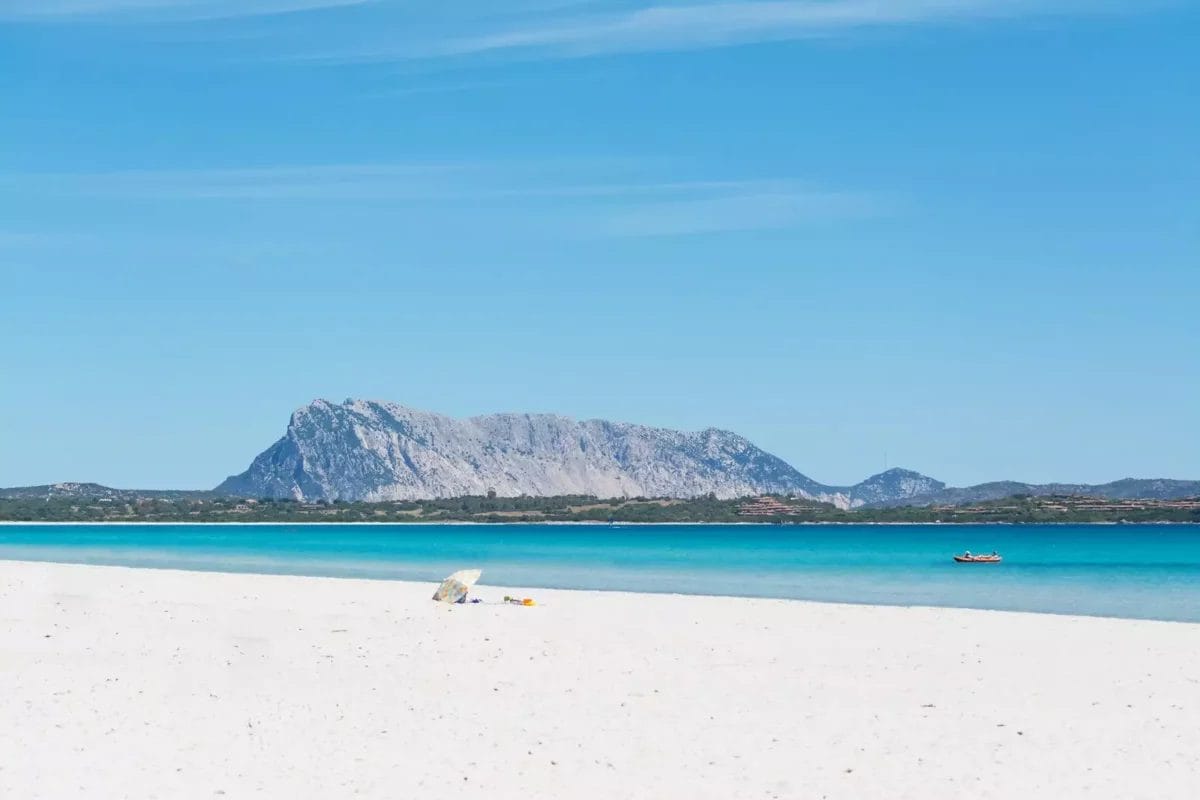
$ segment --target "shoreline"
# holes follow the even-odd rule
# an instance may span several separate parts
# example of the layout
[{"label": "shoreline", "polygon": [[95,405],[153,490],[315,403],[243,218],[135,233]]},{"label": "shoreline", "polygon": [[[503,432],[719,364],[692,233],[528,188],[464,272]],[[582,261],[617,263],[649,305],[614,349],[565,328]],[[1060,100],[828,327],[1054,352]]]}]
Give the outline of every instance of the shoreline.
[{"label": "shoreline", "polygon": [[[826,599],[757,594],[740,594],[667,590],[657,591],[620,588],[603,588],[531,583],[519,588],[524,592],[545,592],[592,593],[600,595],[628,595],[650,597],[702,598],[719,600],[784,602],[815,605],[819,606],[956,611],[1043,616],[1074,619],[1093,619],[1138,622],[1156,622],[1200,626],[1200,619],[1183,619],[1158,616],[1124,616],[1112,614],[1036,609],[1001,608],[978,605],[944,604]],[[69,567],[92,567],[104,569],[226,576],[235,576],[343,581],[366,581],[407,587],[420,586],[431,587],[437,582],[366,574],[332,574],[298,569],[269,571],[252,567],[242,571],[230,569],[225,565],[218,566],[162,564],[134,564],[100,560],[72,561],[53,558],[16,558],[0,555],[0,569],[6,564],[57,565]],[[512,588],[481,583],[480,588],[485,590]]]},{"label": "shoreline", "polygon": [[0,795],[16,797],[413,797],[449,790],[497,800],[552,797],[717,800],[812,797],[846,800],[1121,797],[1190,800],[1200,768],[1200,683],[1195,682],[1200,625],[961,609],[845,605],[788,600],[481,587],[536,598],[533,609],[498,603],[450,606],[430,601],[433,584],[348,578],[321,578],[0,561],[0,661],[0,751],[9,755],[0,776]]},{"label": "shoreline", "polygon": [[[1157,623],[1200,627],[1200,620],[1165,619],[1158,617],[1125,617],[1112,615],[977,607],[973,606],[826,600],[771,596],[669,591],[641,591],[625,589],[585,588],[547,585],[528,585],[517,587],[481,583],[476,585],[481,592],[509,592],[526,595],[530,593],[564,593],[606,596],[629,596],[637,598],[692,598],[713,600],[750,601],[797,604],[820,607],[846,607],[876,609],[904,609],[933,612],[943,611],[1040,617],[1047,616],[1063,619],[1096,620],[1142,623]],[[0,556],[0,572],[7,566],[34,565],[47,565],[190,575],[259,578],[294,578],[306,580],[349,582],[359,581],[400,587],[407,590],[418,588],[431,589],[436,587],[437,581],[424,581],[405,578],[391,578],[356,575],[334,575],[298,572],[235,571],[217,568],[166,566],[12,558]],[[488,605],[499,605],[499,601],[483,601]]]},{"label": "shoreline", "polygon": [[615,522],[578,520],[546,521],[509,521],[501,522],[458,520],[403,521],[326,521],[322,520],[241,522],[233,521],[143,521],[135,520],[81,521],[77,522],[44,520],[34,521],[0,520],[0,526],[284,526],[384,526],[399,527],[423,525],[432,526],[485,526],[500,527],[518,525],[559,526],[596,526],[617,528],[649,526],[653,527],[726,526],[796,527],[811,526],[888,526],[935,527],[964,526],[969,527],[992,526],[1192,526],[1200,523],[1192,521],[1138,521],[1134,522],[1104,521],[1061,522],[1053,521],[1022,522],[996,521],[953,522],[843,521],[751,522],[670,521],[666,522]]}]

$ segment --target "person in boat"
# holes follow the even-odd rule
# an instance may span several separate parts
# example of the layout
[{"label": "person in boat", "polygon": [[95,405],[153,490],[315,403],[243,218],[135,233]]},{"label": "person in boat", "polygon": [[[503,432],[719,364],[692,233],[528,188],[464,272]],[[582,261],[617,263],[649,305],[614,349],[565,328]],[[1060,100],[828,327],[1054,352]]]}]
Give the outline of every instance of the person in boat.
[{"label": "person in boat", "polygon": [[965,551],[964,553],[964,557],[967,558],[971,558],[972,556],[971,552],[969,551]]},{"label": "person in boat", "polygon": [[993,550],[991,554],[992,557],[998,557],[998,552],[995,550]]}]

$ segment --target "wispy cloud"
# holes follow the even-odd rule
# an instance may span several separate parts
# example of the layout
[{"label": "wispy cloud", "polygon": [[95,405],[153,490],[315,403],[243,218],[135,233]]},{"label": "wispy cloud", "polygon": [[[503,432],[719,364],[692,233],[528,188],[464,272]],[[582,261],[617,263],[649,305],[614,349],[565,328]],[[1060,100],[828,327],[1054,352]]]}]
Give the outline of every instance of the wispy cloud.
[{"label": "wispy cloud", "polygon": [[881,201],[871,194],[825,191],[783,186],[767,187],[749,185],[734,191],[729,191],[715,196],[636,204],[611,215],[603,223],[604,232],[619,236],[677,236],[694,234],[792,228],[808,224],[877,216],[884,210]]},{"label": "wispy cloud", "polygon": [[32,234],[19,232],[0,230],[0,249],[29,245],[38,243],[42,241],[43,237],[36,234]]},{"label": "wispy cloud", "polygon": [[449,84],[434,84],[410,86],[401,86],[364,92],[362,97],[381,98],[396,98],[413,96],[456,93],[492,89],[510,86],[511,82],[507,81],[490,80],[486,81],[471,81]]},{"label": "wispy cloud", "polygon": [[865,192],[833,191],[786,179],[710,179],[660,180],[647,171],[618,180],[594,180],[613,166],[603,159],[598,162],[491,162],[277,166],[231,169],[146,171],[142,170],[72,174],[11,174],[0,178],[0,195],[123,201],[295,203],[309,204],[358,203],[421,207],[425,214],[438,207],[455,216],[466,206],[479,215],[526,215],[532,220],[556,219],[554,229],[572,236],[678,236],[702,233],[789,228],[811,223],[880,215],[885,210],[877,195]]},{"label": "wispy cloud", "polygon": [[697,2],[645,4],[630,9],[627,4],[599,3],[597,11],[538,15],[516,24],[423,40],[393,42],[378,48],[359,43],[354,49],[325,55],[329,60],[378,60],[443,58],[502,53],[532,57],[573,57],[626,52],[697,49],[759,42],[844,34],[864,29],[998,19],[1051,14],[1094,13],[1138,6],[1124,0],[903,0],[758,0],[714,2]]},{"label": "wispy cloud", "polygon": [[370,4],[377,0],[0,0],[0,19],[37,21],[98,19],[122,21],[221,19],[270,15],[339,7]]},{"label": "wispy cloud", "polygon": [[417,164],[359,164],[175,170],[130,170],[84,173],[47,173],[11,174],[0,178],[0,187],[38,194],[62,196],[150,199],[273,200],[319,201],[353,199],[419,197],[444,182],[448,174],[464,169],[462,165],[450,163],[421,163]]},{"label": "wispy cloud", "polygon": [[[525,58],[566,58],[612,53],[695,49],[822,36],[845,35],[864,30],[1039,16],[1153,10],[1181,0],[513,0],[503,3],[442,3],[435,0],[0,0],[0,19],[84,23],[93,21],[143,23],[262,17],[255,35],[274,40],[274,51],[259,56],[333,62],[441,60],[491,54]],[[294,14],[303,11],[332,10],[347,7],[335,24],[325,24],[324,16]],[[205,36],[237,39],[237,31],[207,29]],[[276,18],[285,14],[313,19],[305,23],[283,24]]]},{"label": "wispy cloud", "polygon": [[67,173],[10,173],[0,176],[0,191],[65,196],[158,199],[282,200],[387,199],[420,199],[473,197],[511,198],[516,197],[598,199],[653,195],[669,197],[683,193],[740,191],[752,186],[759,190],[784,184],[772,181],[631,179],[618,181],[594,181],[596,172],[632,170],[647,166],[635,159],[577,159],[522,161],[419,161],[408,163],[362,163],[306,165],[277,165],[237,168],[139,170]]}]

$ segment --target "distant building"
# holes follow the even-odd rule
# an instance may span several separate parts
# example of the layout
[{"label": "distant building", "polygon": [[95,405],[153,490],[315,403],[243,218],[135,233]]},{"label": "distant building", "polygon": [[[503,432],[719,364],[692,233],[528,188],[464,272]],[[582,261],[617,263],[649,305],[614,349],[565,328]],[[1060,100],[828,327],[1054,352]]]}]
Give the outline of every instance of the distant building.
[{"label": "distant building", "polygon": [[813,507],[792,505],[781,501],[776,498],[768,496],[759,496],[748,500],[738,505],[737,515],[746,517],[775,516],[792,516],[813,511]]}]

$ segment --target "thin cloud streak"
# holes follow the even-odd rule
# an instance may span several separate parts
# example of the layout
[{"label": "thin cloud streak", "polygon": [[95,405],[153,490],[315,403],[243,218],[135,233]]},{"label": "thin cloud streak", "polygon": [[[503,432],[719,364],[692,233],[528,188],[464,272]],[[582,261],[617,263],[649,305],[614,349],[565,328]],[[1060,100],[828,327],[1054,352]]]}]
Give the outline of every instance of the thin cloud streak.
[{"label": "thin cloud streak", "polygon": [[392,195],[396,197],[459,196],[485,197],[612,198],[652,195],[664,196],[737,191],[771,192],[795,185],[787,180],[704,180],[591,182],[577,178],[548,183],[546,175],[562,175],[563,169],[583,172],[610,163],[605,160],[592,164],[586,161],[533,163],[509,162],[463,162],[375,163],[180,170],[133,170],[78,173],[11,173],[0,178],[0,190],[7,187],[21,192],[57,195],[168,198],[326,199],[353,196],[374,197]]},{"label": "thin cloud streak", "polygon": [[365,92],[360,96],[368,98],[398,98],[412,96],[458,93],[492,89],[511,86],[511,81],[473,81],[453,84],[430,85],[420,86],[404,86]]},{"label": "thin cloud streak", "polygon": [[397,203],[431,207],[430,203],[447,202],[454,209],[462,209],[465,200],[481,214],[527,215],[530,219],[559,218],[558,229],[586,237],[678,236],[705,233],[789,228],[811,223],[877,216],[885,210],[877,194],[825,190],[788,179],[682,180],[631,179],[597,183],[586,179],[596,164],[578,163],[574,175],[564,174],[562,163],[360,164],[262,167],[239,169],[132,171],[99,173],[10,175],[0,179],[0,193],[92,200],[330,203]]},{"label": "thin cloud streak", "polygon": [[42,235],[0,230],[0,248],[9,248],[37,244],[45,241]]},{"label": "thin cloud streak", "polygon": [[706,3],[681,6],[653,6],[614,16],[583,18],[552,25],[520,29],[447,42],[442,52],[450,56],[501,50],[546,48],[567,55],[585,55],[606,52],[670,49],[687,49],[826,34],[849,29],[1013,16],[1054,10],[1054,3],[1023,0],[824,0]]},{"label": "thin cloud streak", "polygon": [[135,22],[154,21],[198,21],[263,16],[372,4],[378,0],[0,0],[0,19],[22,21],[85,21],[94,20]]},{"label": "thin cloud streak", "polygon": [[781,230],[809,224],[878,216],[883,210],[881,202],[874,195],[842,192],[777,190],[768,192],[752,190],[708,198],[638,205],[614,215],[604,222],[603,231],[609,235],[631,237],[674,236],[759,230]]},{"label": "thin cloud streak", "polygon": [[697,2],[681,5],[644,5],[633,10],[538,17],[537,23],[422,42],[403,42],[376,48],[365,45],[349,51],[316,55],[309,58],[334,62],[436,59],[506,53],[531,58],[569,58],[613,53],[686,50],[844,34],[864,29],[1065,14],[1091,14],[1162,6],[1162,2],[1133,3],[1127,0],[874,0],[752,0],[748,2]]},{"label": "thin cloud streak", "polygon": [[[391,0],[0,0],[0,19],[65,24],[108,23],[174,23],[231,20],[227,25],[202,27],[204,39],[237,40],[246,26],[232,24],[234,19],[261,18],[255,36],[274,41],[266,51],[253,54],[255,60],[324,62],[329,64],[401,61],[432,61],[488,56],[556,59],[631,52],[676,51],[849,34],[862,30],[1058,15],[1100,14],[1118,11],[1149,11],[1176,4],[1179,0],[859,0],[694,0],[690,2],[618,2],[614,0],[535,0],[497,5],[414,3]],[[297,13],[342,10],[335,25],[327,25],[323,16]],[[295,24],[282,25],[280,16],[295,14]]]},{"label": "thin cloud streak", "polygon": [[465,169],[467,165],[452,163],[423,163],[419,164],[358,164],[182,170],[137,170],[85,173],[11,174],[0,179],[0,189],[11,187],[23,192],[62,196],[166,199],[324,200],[421,195],[421,187],[433,186],[455,172]]}]

